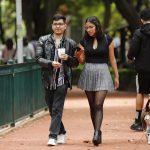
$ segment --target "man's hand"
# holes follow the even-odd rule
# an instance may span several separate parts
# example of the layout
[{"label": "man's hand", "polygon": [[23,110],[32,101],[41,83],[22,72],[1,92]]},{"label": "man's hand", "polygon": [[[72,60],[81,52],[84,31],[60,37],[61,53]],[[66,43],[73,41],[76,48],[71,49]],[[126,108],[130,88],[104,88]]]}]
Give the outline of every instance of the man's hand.
[{"label": "man's hand", "polygon": [[61,54],[60,59],[63,60],[68,60],[68,56],[69,58],[68,54]]},{"label": "man's hand", "polygon": [[53,61],[52,64],[53,67],[57,69],[58,68],[60,68],[62,64],[56,61]]}]

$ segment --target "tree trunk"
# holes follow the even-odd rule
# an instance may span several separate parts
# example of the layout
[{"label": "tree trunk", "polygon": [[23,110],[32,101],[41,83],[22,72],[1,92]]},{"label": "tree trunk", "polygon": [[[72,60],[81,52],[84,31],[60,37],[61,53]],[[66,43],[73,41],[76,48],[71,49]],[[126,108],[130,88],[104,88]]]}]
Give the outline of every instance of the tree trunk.
[{"label": "tree trunk", "polygon": [[104,2],[103,0],[105,8],[104,17],[103,28],[104,30],[108,28],[110,20],[111,14],[111,6],[109,1],[105,0]]},{"label": "tree trunk", "polygon": [[132,33],[136,28],[138,28],[140,26],[141,22],[137,12],[136,11],[132,4],[128,3],[126,0],[122,0],[120,3],[120,0],[114,0],[114,4],[115,3],[118,10],[121,14],[127,21],[129,24],[131,28]]},{"label": "tree trunk", "polygon": [[136,11],[139,12],[140,12],[140,9],[142,5],[142,0],[137,0]]},{"label": "tree trunk", "polygon": [[125,50],[126,52],[125,48],[126,34],[126,32],[124,28],[120,30],[121,36],[121,46],[120,47],[121,51],[120,56],[121,64],[124,64],[126,61]]},{"label": "tree trunk", "polygon": [[27,38],[28,36],[29,40],[33,38],[31,37],[35,37],[37,38],[42,35],[47,34],[50,32],[51,32],[51,24],[53,15],[57,12],[58,12],[58,6],[64,2],[64,0],[45,0],[44,1],[40,0],[23,0],[23,18],[25,21],[27,33]]},{"label": "tree trunk", "polygon": [[34,25],[34,34],[35,34],[37,38],[41,36],[46,34],[46,27],[47,23],[46,16],[46,12],[45,7],[41,8],[40,7],[40,3],[37,8],[37,12],[36,10],[33,17]]},{"label": "tree trunk", "polygon": [[45,2],[46,18],[45,17],[47,24],[46,23],[46,28],[45,28],[47,33],[51,32],[52,30],[51,29],[52,19],[54,14],[59,13],[59,6],[65,2],[65,0],[60,0],[62,1],[58,0],[50,0],[52,1],[46,0]]},{"label": "tree trunk", "polygon": [[46,25],[45,19],[44,16],[45,18],[45,13],[43,12],[45,12],[43,7],[41,7],[42,5],[42,1],[40,0],[23,0],[22,2],[23,14],[23,18],[25,22],[26,26],[27,36],[30,41],[32,38],[33,37],[37,37],[35,38],[40,37],[38,36],[42,34],[40,33],[45,33]]}]

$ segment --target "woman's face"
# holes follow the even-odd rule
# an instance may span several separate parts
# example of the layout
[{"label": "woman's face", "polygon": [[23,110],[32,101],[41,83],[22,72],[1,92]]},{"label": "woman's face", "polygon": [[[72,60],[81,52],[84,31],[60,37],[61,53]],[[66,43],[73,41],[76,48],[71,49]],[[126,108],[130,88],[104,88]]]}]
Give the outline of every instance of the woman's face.
[{"label": "woman's face", "polygon": [[87,22],[85,24],[85,29],[89,35],[90,36],[94,37],[96,32],[96,27],[93,23]]}]

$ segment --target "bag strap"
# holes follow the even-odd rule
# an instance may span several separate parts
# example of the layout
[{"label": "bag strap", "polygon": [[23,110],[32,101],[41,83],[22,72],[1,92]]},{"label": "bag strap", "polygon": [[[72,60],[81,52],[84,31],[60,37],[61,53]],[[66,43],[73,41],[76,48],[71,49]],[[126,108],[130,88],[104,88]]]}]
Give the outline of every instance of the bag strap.
[{"label": "bag strap", "polygon": [[145,107],[146,111],[146,112],[150,111],[150,106],[149,108],[150,100],[149,98],[148,100]]}]

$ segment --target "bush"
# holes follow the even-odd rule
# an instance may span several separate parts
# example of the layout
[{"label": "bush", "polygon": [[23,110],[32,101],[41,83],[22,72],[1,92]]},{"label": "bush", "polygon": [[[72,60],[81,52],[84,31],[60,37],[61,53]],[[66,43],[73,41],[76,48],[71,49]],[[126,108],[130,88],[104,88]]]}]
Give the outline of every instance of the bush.
[{"label": "bush", "polygon": [[[135,86],[135,76],[136,74],[134,70],[121,68],[120,70],[119,68],[119,83],[120,81],[119,89],[117,90],[130,91],[135,91],[136,87]],[[113,72],[111,69],[111,73],[113,79],[114,77]]]}]

